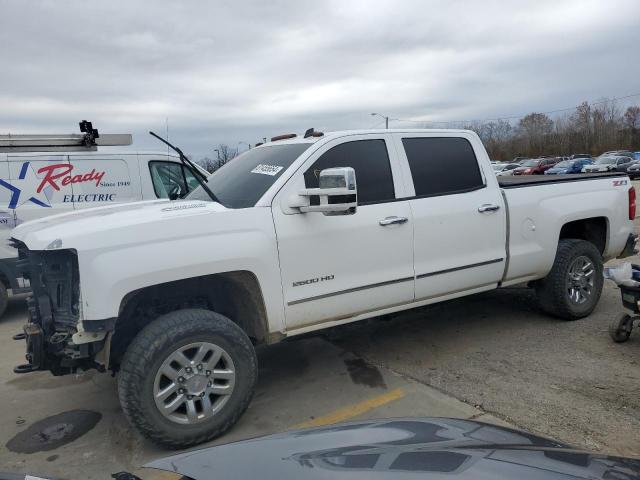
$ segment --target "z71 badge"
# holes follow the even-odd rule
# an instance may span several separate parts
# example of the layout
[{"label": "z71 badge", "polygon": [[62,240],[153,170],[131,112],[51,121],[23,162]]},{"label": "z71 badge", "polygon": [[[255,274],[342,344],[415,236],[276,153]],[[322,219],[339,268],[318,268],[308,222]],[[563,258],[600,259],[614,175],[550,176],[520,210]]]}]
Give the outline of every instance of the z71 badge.
[{"label": "z71 badge", "polygon": [[625,186],[628,184],[628,180],[624,179],[622,180],[613,180],[613,185],[614,187],[619,186]]},{"label": "z71 badge", "polygon": [[321,282],[325,281],[329,281],[334,279],[334,275],[328,275],[326,276],[313,278],[311,279],[294,282],[293,282],[292,286],[294,287],[299,286],[312,284]]}]

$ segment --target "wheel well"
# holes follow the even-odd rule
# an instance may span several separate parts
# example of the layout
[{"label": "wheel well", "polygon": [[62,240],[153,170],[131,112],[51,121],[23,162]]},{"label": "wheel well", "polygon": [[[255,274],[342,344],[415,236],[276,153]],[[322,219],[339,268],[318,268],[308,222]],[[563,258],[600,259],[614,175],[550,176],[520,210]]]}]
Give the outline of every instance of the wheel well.
[{"label": "wheel well", "polygon": [[583,219],[570,222],[564,225],[561,229],[559,239],[565,239],[572,238],[585,240],[594,244],[601,254],[604,254],[607,237],[607,222],[605,217],[595,217],[593,218]]},{"label": "wheel well", "polygon": [[148,287],[129,293],[122,301],[110,348],[110,367],[116,370],[130,342],[148,324],[160,316],[169,312],[186,308],[201,308],[211,310],[226,316],[241,327],[255,345],[265,343],[268,336],[267,317],[259,282],[253,273],[246,271],[235,271],[181,280]]}]

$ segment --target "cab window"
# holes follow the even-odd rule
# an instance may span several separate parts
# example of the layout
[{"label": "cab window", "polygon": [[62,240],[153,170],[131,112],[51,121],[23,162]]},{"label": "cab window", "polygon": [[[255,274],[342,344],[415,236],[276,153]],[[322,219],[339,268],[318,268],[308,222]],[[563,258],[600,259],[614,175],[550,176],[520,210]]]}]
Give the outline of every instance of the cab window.
[{"label": "cab window", "polygon": [[[325,169],[336,167],[351,167],[355,169],[359,205],[378,203],[393,200],[395,196],[392,173],[385,140],[380,139],[360,140],[343,143],[332,148],[320,156],[316,162],[304,174],[306,188],[317,188],[319,184],[319,172]],[[312,198],[312,203],[320,200]]]}]

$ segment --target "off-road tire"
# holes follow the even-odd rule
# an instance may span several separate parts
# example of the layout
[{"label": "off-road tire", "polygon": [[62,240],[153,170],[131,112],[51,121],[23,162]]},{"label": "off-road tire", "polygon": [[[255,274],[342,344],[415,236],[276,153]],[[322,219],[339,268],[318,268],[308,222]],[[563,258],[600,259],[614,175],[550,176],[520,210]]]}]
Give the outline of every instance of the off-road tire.
[{"label": "off-road tire", "polygon": [[[122,360],[117,380],[119,400],[129,422],[145,436],[157,443],[172,448],[184,448],[210,440],[224,433],[234,425],[247,408],[253,395],[258,376],[257,359],[253,345],[245,333],[227,317],[211,311],[199,309],[185,309],[163,315],[145,327],[130,344]],[[172,422],[161,414],[154,402],[153,387],[157,370],[168,355],[181,346],[203,341],[211,342],[223,348],[232,358],[236,373],[235,385],[229,401],[211,418],[205,422],[191,425],[182,425]]]},{"label": "off-road tire", "polygon": [[[591,242],[575,239],[561,239],[558,245],[556,255],[552,269],[546,277],[536,283],[535,288],[540,308],[547,314],[566,320],[574,320],[586,317],[592,313],[598,302],[603,288],[603,268],[602,257],[599,251]],[[576,305],[569,300],[567,292],[568,273],[571,262],[580,256],[584,256],[593,262],[595,268],[593,294],[583,305]]]},{"label": "off-road tire", "polygon": [[8,304],[9,298],[7,289],[5,285],[1,282],[0,283],[0,318],[3,316],[8,306]]}]

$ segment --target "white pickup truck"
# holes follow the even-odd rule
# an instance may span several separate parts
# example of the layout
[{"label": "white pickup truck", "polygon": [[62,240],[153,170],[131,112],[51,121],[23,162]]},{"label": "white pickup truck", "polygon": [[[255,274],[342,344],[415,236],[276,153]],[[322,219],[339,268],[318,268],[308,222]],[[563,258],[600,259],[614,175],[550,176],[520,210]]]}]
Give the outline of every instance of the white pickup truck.
[{"label": "white pickup truck", "polygon": [[215,173],[184,200],[161,200],[95,208],[20,224],[12,233],[22,268],[31,281],[33,295],[29,301],[30,322],[25,326],[28,363],[15,368],[17,373],[43,369],[59,375],[92,368],[117,372],[119,397],[128,420],[152,440],[170,446],[187,446],[215,437],[230,428],[247,408],[256,384],[258,368],[254,348],[303,333],[527,281],[536,290],[542,310],[567,321],[591,314],[602,292],[602,261],[634,253],[635,191],[624,174],[594,174],[496,178],[481,142],[473,132],[457,130],[377,130],[322,133],[309,130],[304,136],[273,141],[242,154]]}]

